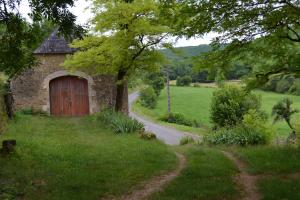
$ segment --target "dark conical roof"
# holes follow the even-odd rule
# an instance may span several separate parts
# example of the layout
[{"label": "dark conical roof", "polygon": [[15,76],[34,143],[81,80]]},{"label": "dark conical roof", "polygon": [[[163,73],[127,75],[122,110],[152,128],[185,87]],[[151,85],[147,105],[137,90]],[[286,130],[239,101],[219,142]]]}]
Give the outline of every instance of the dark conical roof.
[{"label": "dark conical roof", "polygon": [[58,36],[58,31],[56,30],[51,33],[51,34],[34,52],[34,54],[66,54],[73,53],[77,50],[73,48],[70,48],[67,42],[64,37]]}]

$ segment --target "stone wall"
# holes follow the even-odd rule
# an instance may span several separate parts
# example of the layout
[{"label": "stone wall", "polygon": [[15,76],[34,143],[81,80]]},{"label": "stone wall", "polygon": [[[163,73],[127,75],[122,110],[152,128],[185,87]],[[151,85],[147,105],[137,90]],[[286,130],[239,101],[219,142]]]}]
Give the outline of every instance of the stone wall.
[{"label": "stone wall", "polygon": [[[14,106],[15,110],[33,107],[33,109],[42,110],[50,113],[49,86],[49,82],[53,79],[61,76],[72,75],[78,76],[88,80],[89,93],[90,113],[98,112],[102,107],[113,107],[115,103],[115,97],[116,89],[115,78],[112,76],[104,75],[94,76],[90,76],[82,72],[68,72],[59,66],[64,62],[66,55],[64,54],[46,54],[42,55],[36,55],[39,62],[39,66],[27,70],[20,75],[14,78],[11,82],[11,88],[14,100]],[[126,102],[124,106],[124,112],[128,112],[128,104],[127,87],[126,89],[126,96],[124,96],[124,102]]]}]

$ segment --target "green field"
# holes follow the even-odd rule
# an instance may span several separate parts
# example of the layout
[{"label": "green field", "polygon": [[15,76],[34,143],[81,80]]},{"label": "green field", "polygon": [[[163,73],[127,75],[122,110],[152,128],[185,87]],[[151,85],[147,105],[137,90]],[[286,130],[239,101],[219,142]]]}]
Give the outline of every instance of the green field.
[{"label": "green field", "polygon": [[116,196],[126,193],[133,187],[154,176],[170,170],[176,167],[176,157],[174,153],[170,148],[158,141],[149,141],[140,139],[137,134],[116,134],[111,131],[106,129],[97,121],[93,121],[90,117],[84,118],[58,118],[31,116],[27,116],[21,115],[14,121],[10,122],[8,132],[0,136],[0,141],[7,139],[16,139],[17,142],[16,151],[11,157],[0,157],[0,199],[24,199],[37,200],[44,199],[59,200],[63,199],[82,200],[82,199],[89,200],[100,199],[105,196],[111,195]]},{"label": "green field", "polygon": [[[171,86],[171,106],[172,112],[176,112],[184,114],[187,118],[200,120],[204,126],[211,127],[210,118],[210,105],[212,97],[213,91],[217,89],[213,88],[195,87],[179,87]],[[261,95],[262,99],[262,106],[265,111],[270,115],[270,121],[272,123],[271,112],[273,105],[283,98],[288,97],[292,99],[294,103],[294,107],[300,109],[300,96],[288,95],[272,93],[272,92],[255,91],[255,93]],[[152,110],[140,108],[141,107],[135,104],[135,110],[147,115],[154,119],[158,119],[160,116],[164,115],[167,111],[167,99],[166,92],[167,91],[163,90],[159,98],[158,103],[156,108]],[[291,131],[284,121],[274,125],[274,127],[280,135],[285,136]],[[298,117],[294,117],[294,121]]]}]

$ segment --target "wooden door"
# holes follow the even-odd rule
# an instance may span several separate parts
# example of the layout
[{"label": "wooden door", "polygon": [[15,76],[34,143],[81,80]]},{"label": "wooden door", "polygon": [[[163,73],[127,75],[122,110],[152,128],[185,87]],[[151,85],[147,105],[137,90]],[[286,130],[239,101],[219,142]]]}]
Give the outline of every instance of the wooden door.
[{"label": "wooden door", "polygon": [[86,79],[85,79],[74,76],[66,76],[60,77],[55,79],[51,81],[49,86],[50,88],[50,107],[51,115],[58,116],[81,116],[89,114],[89,107],[88,84]]}]

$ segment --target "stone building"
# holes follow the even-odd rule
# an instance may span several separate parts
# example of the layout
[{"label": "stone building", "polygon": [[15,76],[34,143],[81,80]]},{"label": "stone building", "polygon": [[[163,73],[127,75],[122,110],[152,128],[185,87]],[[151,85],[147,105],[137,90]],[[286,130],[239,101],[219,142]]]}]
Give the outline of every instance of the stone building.
[{"label": "stone building", "polygon": [[[62,37],[58,36],[55,30],[42,44],[34,53],[39,63],[37,66],[27,70],[14,78],[11,82],[11,89],[14,102],[14,109],[17,110],[31,108],[44,111],[52,115],[59,116],[80,116],[95,113],[106,107],[113,107],[115,104],[116,84],[115,77],[107,75],[101,75],[93,76],[80,71],[70,72],[60,66],[65,60],[67,55],[75,52],[76,50],[69,47],[67,41]],[[127,88],[126,88],[123,105],[124,105],[123,111],[128,113],[128,97]]]}]

